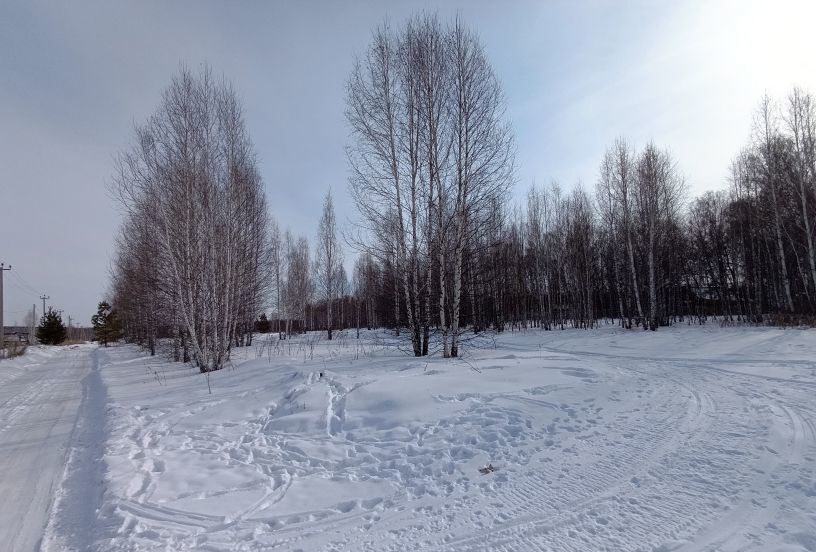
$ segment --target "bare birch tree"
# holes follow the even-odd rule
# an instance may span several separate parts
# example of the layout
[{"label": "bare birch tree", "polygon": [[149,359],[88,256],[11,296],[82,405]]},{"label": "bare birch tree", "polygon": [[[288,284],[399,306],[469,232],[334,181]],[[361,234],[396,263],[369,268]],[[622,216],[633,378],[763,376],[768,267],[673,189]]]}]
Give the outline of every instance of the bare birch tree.
[{"label": "bare birch tree", "polygon": [[[500,87],[477,37],[458,21],[446,30],[435,15],[416,16],[396,34],[384,26],[376,31],[367,55],[358,60],[349,82],[346,113],[355,137],[348,151],[353,173],[350,187],[361,217],[360,226],[375,239],[367,240],[367,250],[384,263],[393,262],[396,268],[394,316],[399,331],[401,305],[405,310],[415,356],[428,353],[428,328],[434,320],[440,329],[443,356],[456,355],[461,315],[465,252],[475,246],[474,232],[489,232],[484,214],[494,197],[503,196],[512,181],[513,163],[512,133],[504,118],[504,102]],[[432,317],[432,295],[436,301],[436,314]]]},{"label": "bare birch tree", "polygon": [[[202,372],[220,369],[229,358],[231,347],[249,333],[266,289],[267,214],[262,185],[256,166],[252,145],[246,131],[240,102],[227,81],[216,81],[207,67],[198,76],[183,67],[165,92],[159,110],[136,130],[136,144],[119,157],[118,171],[112,188],[119,198],[126,214],[115,277],[119,291],[116,307],[133,328],[143,328],[149,347],[153,348],[159,323],[180,327],[185,349]],[[128,275],[141,275],[134,283]]]},{"label": "bare birch tree", "polygon": [[764,170],[765,185],[770,192],[773,214],[776,252],[778,256],[780,269],[782,273],[782,286],[784,290],[785,303],[789,312],[794,312],[787,262],[783,244],[783,235],[780,191],[781,181],[778,159],[778,149],[780,145],[775,106],[770,97],[766,95],[761,103],[755,119],[755,133],[760,144],[760,156]]},{"label": "bare birch tree", "polygon": [[333,320],[333,304],[338,295],[343,266],[343,253],[337,232],[335,215],[331,191],[328,191],[324,199],[322,213],[319,223],[318,229],[315,261],[316,265],[316,282],[319,294],[326,303],[326,315],[327,335],[328,339],[332,340]]}]

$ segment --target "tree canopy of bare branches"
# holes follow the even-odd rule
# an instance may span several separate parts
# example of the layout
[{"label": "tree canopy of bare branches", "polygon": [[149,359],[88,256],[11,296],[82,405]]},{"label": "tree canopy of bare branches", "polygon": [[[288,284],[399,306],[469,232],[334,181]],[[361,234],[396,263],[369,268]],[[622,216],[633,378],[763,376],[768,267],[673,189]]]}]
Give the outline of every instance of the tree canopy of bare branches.
[{"label": "tree canopy of bare branches", "polygon": [[466,257],[477,249],[481,237],[497,229],[488,224],[497,219],[489,213],[512,185],[514,157],[512,132],[506,120],[504,97],[478,36],[457,20],[446,28],[434,14],[415,17],[396,33],[385,25],[376,30],[367,53],[358,60],[348,82],[346,114],[354,137],[348,150],[352,173],[350,189],[360,214],[360,224],[370,237],[363,245],[377,259],[396,268],[394,311],[403,304],[415,355],[428,354],[429,327],[434,322],[441,330],[443,356],[456,356],[461,322],[462,286]]},{"label": "tree canopy of bare branches", "polygon": [[268,268],[268,217],[261,179],[257,169],[253,147],[245,127],[240,103],[229,83],[214,78],[208,67],[196,74],[183,67],[164,93],[159,108],[145,123],[137,127],[135,144],[119,156],[118,171],[112,188],[127,213],[121,230],[113,273],[114,304],[122,316],[128,337],[146,342],[153,352],[157,335],[169,332],[202,372],[220,369],[228,359],[232,344],[251,334],[253,323],[266,292]]}]

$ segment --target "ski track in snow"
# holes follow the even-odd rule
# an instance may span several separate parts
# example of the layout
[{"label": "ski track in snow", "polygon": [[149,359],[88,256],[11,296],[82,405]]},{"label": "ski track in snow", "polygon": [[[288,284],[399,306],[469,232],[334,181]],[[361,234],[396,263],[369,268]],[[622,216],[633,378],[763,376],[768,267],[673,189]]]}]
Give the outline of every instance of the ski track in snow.
[{"label": "ski track in snow", "polygon": [[[253,348],[238,351],[252,360],[211,376],[212,396],[202,377],[189,368],[145,357],[128,347],[109,350],[110,363],[100,369],[109,393],[106,488],[94,530],[96,550],[260,550],[629,551],[816,551],[816,362],[808,360],[816,346],[816,331],[680,327],[652,333],[612,329],[522,332],[498,337],[497,347],[470,351],[467,362],[435,358],[418,360],[387,349],[371,350],[361,358],[351,337],[317,346],[314,362],[286,355],[256,360]],[[486,476],[477,471],[489,461],[497,470]],[[14,417],[15,401],[1,408]]]}]

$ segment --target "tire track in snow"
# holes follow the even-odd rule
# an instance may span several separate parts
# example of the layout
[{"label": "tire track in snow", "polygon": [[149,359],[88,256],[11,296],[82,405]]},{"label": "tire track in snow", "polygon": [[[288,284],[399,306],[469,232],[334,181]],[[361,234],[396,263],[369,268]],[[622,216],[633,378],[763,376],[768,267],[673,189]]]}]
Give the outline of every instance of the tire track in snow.
[{"label": "tire track in snow", "polygon": [[[541,474],[526,474],[522,481],[524,487],[511,486],[505,494],[499,493],[492,499],[501,505],[502,515],[509,521],[496,524],[485,530],[430,547],[441,546],[447,550],[490,549],[498,544],[515,550],[519,542],[538,542],[541,532],[548,533],[556,528],[577,524],[576,512],[587,510],[612,499],[639,484],[640,479],[635,476],[647,472],[649,467],[675,448],[682,437],[701,429],[710,418],[703,418],[713,406],[709,400],[704,404],[700,394],[689,388],[686,399],[664,410],[669,413],[652,425],[642,425],[636,418],[628,418],[624,425],[615,429],[614,434],[635,435],[639,438],[629,446],[620,447],[610,442],[608,455],[574,473],[569,473],[564,484],[558,484],[559,475],[547,469]],[[665,399],[669,405],[674,396],[673,389],[665,389],[652,400]],[[549,544],[559,547],[565,545],[566,540]],[[603,518],[601,526],[609,523]]]},{"label": "tire track in snow", "polygon": [[105,470],[103,456],[108,434],[106,423],[107,391],[99,373],[100,363],[105,357],[103,352],[97,348],[91,353],[92,369],[82,380],[82,398],[75,424],[71,434],[72,447],[67,456],[63,479],[46,532],[46,543],[53,547],[77,550],[95,550],[98,535],[97,516],[102,503],[104,474]]},{"label": "tire track in snow", "polygon": [[[500,546],[508,549],[529,550],[541,549],[578,550],[595,549],[616,541],[616,550],[634,550],[649,542],[655,549],[667,543],[690,541],[689,550],[698,550],[706,539],[695,537],[700,529],[715,524],[731,527],[729,535],[718,534],[713,546],[719,546],[751,529],[750,514],[773,511],[750,506],[751,493],[765,488],[769,479],[752,480],[752,470],[764,468],[765,474],[773,474],[781,464],[780,455],[787,454],[795,462],[802,457],[802,437],[813,424],[782,403],[779,408],[788,418],[792,433],[791,444],[785,451],[762,451],[747,453],[758,440],[769,439],[770,425],[753,432],[745,413],[746,402],[724,385],[715,402],[710,393],[699,390],[700,384],[717,386],[704,367],[689,382],[675,375],[676,369],[668,364],[658,375],[689,394],[687,423],[672,428],[668,417],[647,430],[640,429],[644,441],[657,445],[652,461],[640,465],[637,471],[645,475],[633,489],[626,486],[624,477],[618,477],[619,485],[607,485],[607,492],[599,492],[605,482],[598,483],[598,474],[611,474],[619,464],[638,465],[639,461],[632,452],[615,457],[613,465],[599,463],[589,472],[559,488],[567,498],[575,491],[590,494],[592,498],[574,501],[554,499],[554,509],[548,501],[554,490],[547,477],[525,476],[526,492],[511,487],[502,506],[520,504],[506,516],[512,521],[493,523],[490,527],[467,536],[434,543],[425,549],[466,550],[494,549]],[[733,503],[716,503],[716,497],[734,496]],[[551,512],[525,517],[526,512],[538,508]],[[654,438],[662,432],[667,432],[668,439]],[[620,536],[608,529],[617,525]],[[671,483],[680,483],[680,489],[671,489]],[[639,515],[626,515],[627,508]],[[638,506],[632,508],[627,505],[630,501]],[[567,512],[552,514],[553,509]]]}]

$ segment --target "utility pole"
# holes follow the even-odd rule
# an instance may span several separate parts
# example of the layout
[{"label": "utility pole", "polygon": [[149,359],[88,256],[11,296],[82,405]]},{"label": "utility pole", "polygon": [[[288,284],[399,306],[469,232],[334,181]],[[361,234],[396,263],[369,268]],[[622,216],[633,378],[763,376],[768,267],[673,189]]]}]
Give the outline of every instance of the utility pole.
[{"label": "utility pole", "polygon": [[12,268],[10,264],[8,268],[5,267],[3,263],[0,263],[0,350],[5,351],[4,323],[3,318],[3,277],[4,271],[10,271]]},{"label": "utility pole", "polygon": [[43,316],[45,316],[46,310],[45,305],[45,301],[48,299],[50,299],[50,296],[46,296],[44,293],[40,298],[42,300],[43,304],[43,308],[42,312]]},{"label": "utility pole", "polygon": [[36,304],[32,304],[32,320],[30,332],[29,337],[29,343],[33,345],[35,337],[36,317]]}]

